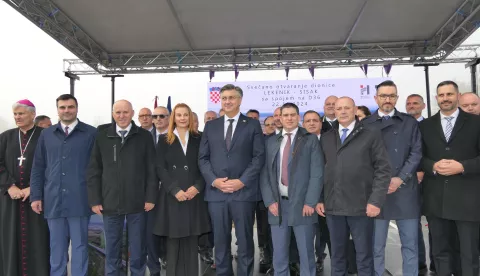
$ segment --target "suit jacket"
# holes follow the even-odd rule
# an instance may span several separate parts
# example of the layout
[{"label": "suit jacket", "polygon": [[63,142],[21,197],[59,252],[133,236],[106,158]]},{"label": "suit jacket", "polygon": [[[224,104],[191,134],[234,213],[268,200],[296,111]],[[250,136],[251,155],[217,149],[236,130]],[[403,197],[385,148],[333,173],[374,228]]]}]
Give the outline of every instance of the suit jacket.
[{"label": "suit jacket", "polygon": [[[224,201],[228,199],[239,201],[260,201],[259,182],[259,175],[265,161],[265,147],[263,133],[259,121],[240,114],[236,127],[233,134],[230,150],[227,150],[224,137],[225,119],[223,116],[214,120],[207,122],[202,136],[199,154],[199,167],[206,182],[205,201]],[[232,179],[238,179],[246,186],[232,194],[223,192],[212,186],[215,179],[225,177]]]},{"label": "suit jacket", "polygon": [[[425,216],[432,216],[450,220],[471,221],[480,221],[480,202],[479,198],[480,192],[480,116],[469,114],[460,109],[459,114],[451,134],[450,141],[446,142],[443,130],[441,124],[440,112],[429,118],[424,120],[420,124],[420,130],[422,134],[422,145],[423,151],[422,168],[425,173],[423,181],[423,209]],[[464,173],[450,176],[445,176],[433,173],[433,164],[442,159],[452,159],[461,163],[464,168]]]},{"label": "suit jacket", "polygon": [[[179,238],[202,234],[210,231],[210,221],[208,213],[207,205],[203,198],[204,196],[205,183],[198,167],[198,155],[201,136],[191,132],[189,135],[186,156],[180,142],[177,137],[171,145],[166,142],[166,135],[160,135],[157,147],[157,156],[156,169],[158,177],[162,182],[156,207],[156,218],[153,233],[160,236],[167,236],[173,238]],[[175,196],[181,190],[186,191],[193,186],[200,192],[193,199],[179,203]]]},{"label": "suit jacket", "polygon": [[391,176],[401,178],[404,183],[398,188],[396,192],[387,195],[387,199],[382,209],[380,215],[376,218],[392,220],[407,219],[417,219],[420,215],[420,198],[418,181],[416,173],[422,157],[421,144],[421,136],[416,119],[409,115],[395,110],[394,114],[388,121],[383,121],[381,116],[376,112],[362,121],[365,126],[369,126],[381,131],[384,143],[387,150],[391,166]]},{"label": "suit jacket", "polygon": [[332,130],[332,125],[327,121],[327,117],[325,115],[322,120],[322,123],[321,134],[328,132],[331,128]]},{"label": "suit jacket", "polygon": [[325,162],[324,191],[321,200],[325,205],[326,214],[344,216],[366,216],[366,208],[367,204],[371,204],[380,208],[384,205],[391,177],[391,170],[386,149],[379,131],[372,128],[365,128],[361,122],[357,121],[353,130],[342,145],[337,127],[321,136],[321,143],[325,158]]},{"label": "suit jacket", "polygon": [[[268,212],[269,224],[280,225],[282,219],[287,219],[289,226],[293,226],[318,223],[318,217],[316,213],[311,216],[302,216],[304,204],[314,208],[318,202],[323,188],[323,172],[324,164],[322,151],[317,136],[309,133],[303,128],[298,128],[291,147],[292,151],[289,161],[289,181],[288,192],[289,198],[288,202],[289,214],[288,218],[277,217]],[[283,138],[283,131],[278,134],[267,139],[266,154],[266,162],[262,170],[260,187],[265,206],[267,207],[276,202],[279,203],[279,209],[288,207],[280,205],[280,198],[279,185],[281,160],[280,155],[280,149]]]}]

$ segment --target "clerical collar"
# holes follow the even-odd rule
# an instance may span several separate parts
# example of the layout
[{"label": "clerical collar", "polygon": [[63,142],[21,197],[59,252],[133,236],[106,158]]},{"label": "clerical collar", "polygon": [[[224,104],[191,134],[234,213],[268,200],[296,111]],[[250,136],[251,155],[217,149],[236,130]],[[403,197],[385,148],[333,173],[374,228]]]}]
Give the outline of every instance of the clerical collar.
[{"label": "clerical collar", "polygon": [[21,134],[25,135],[31,133],[36,127],[36,125],[34,125],[26,131],[25,134],[23,132],[21,128],[18,128],[21,133]]}]

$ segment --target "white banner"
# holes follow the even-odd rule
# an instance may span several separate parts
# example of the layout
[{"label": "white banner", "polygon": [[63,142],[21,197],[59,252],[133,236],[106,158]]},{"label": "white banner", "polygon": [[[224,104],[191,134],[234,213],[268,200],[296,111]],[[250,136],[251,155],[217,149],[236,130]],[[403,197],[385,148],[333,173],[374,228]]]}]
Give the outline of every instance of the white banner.
[{"label": "white banner", "polygon": [[[374,112],[378,107],[374,99],[376,91],[375,86],[390,78],[362,78],[360,79],[335,79],[301,80],[266,81],[244,82],[230,82],[232,84],[241,87],[244,93],[241,108],[241,112],[245,114],[249,109],[257,109],[260,113],[260,119],[273,115],[274,110],[287,102],[295,103],[299,107],[301,115],[308,110],[314,110],[318,112],[323,116],[323,108],[325,99],[330,95],[334,95],[338,97],[347,96],[352,97],[357,106],[365,106]],[[208,109],[217,112],[221,109],[220,88],[229,82],[213,82],[208,84],[207,105]]]}]

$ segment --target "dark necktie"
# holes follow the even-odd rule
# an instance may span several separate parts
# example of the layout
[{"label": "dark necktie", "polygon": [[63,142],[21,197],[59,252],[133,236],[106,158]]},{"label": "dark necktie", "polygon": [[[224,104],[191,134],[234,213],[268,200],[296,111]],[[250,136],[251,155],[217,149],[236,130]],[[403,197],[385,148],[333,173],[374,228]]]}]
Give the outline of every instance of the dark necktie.
[{"label": "dark necktie", "polygon": [[69,132],[69,130],[68,132],[69,126],[66,126],[65,129],[65,135],[68,136]]},{"label": "dark necktie", "polygon": [[231,142],[232,141],[233,125],[234,119],[228,119],[229,125],[227,129],[226,138],[225,136],[225,141],[227,149],[228,150],[230,150]]},{"label": "dark necktie", "polygon": [[281,168],[282,170],[281,177],[281,181],[283,185],[288,186],[288,165],[290,152],[291,146],[291,134],[293,133],[286,133],[286,134],[288,138],[283,151]]},{"label": "dark necktie", "polygon": [[382,117],[383,121],[386,121],[390,119],[391,117],[388,115],[386,115]]},{"label": "dark necktie", "polygon": [[121,135],[122,140],[121,142],[123,145],[125,138],[125,136],[127,132],[126,130],[120,130],[119,132]]}]

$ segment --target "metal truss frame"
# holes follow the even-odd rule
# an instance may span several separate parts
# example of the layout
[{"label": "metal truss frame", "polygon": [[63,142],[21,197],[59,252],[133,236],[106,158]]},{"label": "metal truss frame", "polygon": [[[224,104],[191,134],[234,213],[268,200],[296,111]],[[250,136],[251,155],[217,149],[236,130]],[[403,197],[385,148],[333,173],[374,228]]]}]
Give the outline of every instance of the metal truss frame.
[{"label": "metal truss frame", "polygon": [[[380,66],[388,64],[399,65],[419,64],[428,63],[466,63],[472,60],[480,57],[480,44],[460,46],[446,58],[444,58],[445,52],[443,52],[439,55],[429,56],[419,56],[381,57],[383,58],[355,56],[355,58],[335,59],[321,59],[317,60],[307,59],[300,59],[293,61],[276,60],[254,61],[246,61],[237,59],[235,64],[229,62],[219,63],[208,65],[191,65],[179,64],[160,66],[152,65],[151,63],[144,66],[129,66],[128,64],[120,68],[111,68],[105,67],[99,64],[95,70],[80,59],[64,59],[64,71],[80,75],[115,74],[164,73],[187,72],[227,71],[270,70],[283,69],[287,68],[294,69],[301,69],[313,66],[319,68],[330,68],[359,66],[364,64],[368,64],[372,66]],[[228,59],[229,55],[224,58]],[[302,54],[307,56],[307,53]]]},{"label": "metal truss frame", "polygon": [[[65,60],[63,70],[78,74],[109,74],[150,73],[175,72],[229,71],[238,70],[265,70],[289,68],[330,67],[357,66],[363,64],[378,65],[391,64],[410,64],[426,62],[465,62],[459,58],[445,60],[462,42],[480,26],[480,0],[465,0],[460,6],[430,40],[357,44],[352,44],[347,37],[344,44],[338,45],[229,49],[181,51],[146,53],[109,53],[98,44],[83,30],[50,0],[3,0],[77,56],[81,60]],[[348,37],[352,36],[356,26],[356,22],[352,27]],[[362,15],[360,11],[357,18],[357,22]]]},{"label": "metal truss frame", "polygon": [[59,43],[65,47],[91,67],[95,69],[97,64],[103,60],[108,58],[107,52],[100,46],[85,32],[62,11],[49,0],[3,0],[9,5],[16,10],[49,35]]}]

